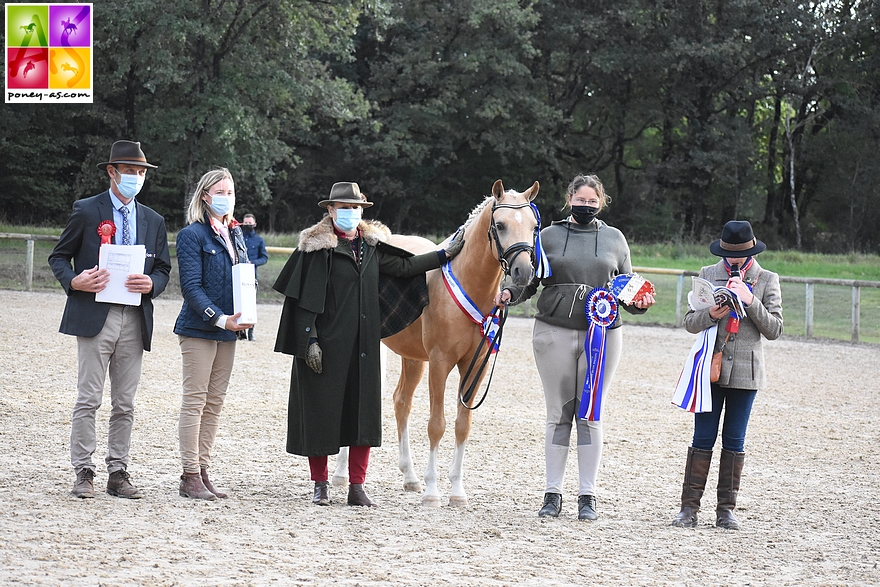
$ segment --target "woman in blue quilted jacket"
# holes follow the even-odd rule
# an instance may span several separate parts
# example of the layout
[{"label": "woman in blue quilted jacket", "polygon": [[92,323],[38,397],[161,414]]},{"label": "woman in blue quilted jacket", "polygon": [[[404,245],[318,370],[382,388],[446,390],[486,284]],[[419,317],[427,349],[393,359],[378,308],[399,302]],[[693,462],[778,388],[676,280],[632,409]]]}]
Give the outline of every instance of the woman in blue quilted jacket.
[{"label": "woman in blue quilted jacket", "polygon": [[173,331],[178,334],[182,357],[182,380],[183,388],[179,422],[179,445],[183,469],[179,489],[180,496],[206,500],[227,497],[213,486],[207,472],[211,459],[211,453],[219,425],[219,419],[233,366],[236,341],[253,324],[238,324],[239,313],[234,313],[232,267],[236,264],[249,262],[241,228],[233,217],[235,201],[234,181],[228,169],[218,168],[203,175],[192,196],[187,212],[188,225],[179,232],[176,245],[181,291],[185,299]]}]

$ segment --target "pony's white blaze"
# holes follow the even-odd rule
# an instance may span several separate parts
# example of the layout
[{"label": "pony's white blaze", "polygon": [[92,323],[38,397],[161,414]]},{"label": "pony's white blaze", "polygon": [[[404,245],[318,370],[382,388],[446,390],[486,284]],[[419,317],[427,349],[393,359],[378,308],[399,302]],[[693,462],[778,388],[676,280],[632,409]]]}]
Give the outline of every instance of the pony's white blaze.
[{"label": "pony's white blaze", "polygon": [[[474,354],[486,352],[481,330],[450,296],[440,270],[434,270],[426,274],[430,301],[419,319],[402,331],[383,340],[390,350],[401,356],[401,372],[394,393],[394,404],[399,440],[399,465],[404,475],[405,489],[418,491],[421,486],[414,472],[410,453],[409,420],[415,390],[422,378],[427,362],[430,416],[428,421],[429,453],[424,474],[425,491],[422,500],[423,505],[434,507],[441,505],[437,471],[439,445],[446,428],[444,405],[447,378],[452,369],[458,368],[459,378],[463,378]],[[505,189],[499,179],[493,186],[491,195],[473,210],[464,225],[464,246],[450,266],[460,286],[483,316],[491,311],[502,277],[502,263],[499,257],[503,255],[512,283],[525,287],[534,275],[529,248],[535,245],[537,217],[528,207],[540,189],[537,181],[523,193]],[[449,505],[463,506],[468,504],[464,483],[463,463],[473,412],[460,404],[457,392],[450,395],[457,406],[454,452],[448,477],[452,484]],[[437,245],[419,237],[394,235],[389,242],[417,254],[437,249]],[[475,387],[479,388],[484,372],[476,377]],[[472,406],[476,397],[468,399]]]}]

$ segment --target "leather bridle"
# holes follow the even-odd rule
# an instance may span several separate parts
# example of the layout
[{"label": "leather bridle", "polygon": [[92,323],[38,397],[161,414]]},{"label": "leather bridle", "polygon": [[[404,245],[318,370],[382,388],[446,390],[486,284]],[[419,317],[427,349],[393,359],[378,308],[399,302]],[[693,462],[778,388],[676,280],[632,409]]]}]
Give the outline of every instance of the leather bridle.
[{"label": "leather bridle", "polygon": [[511,267],[516,257],[522,253],[529,252],[531,265],[536,267],[535,238],[540,227],[538,226],[531,244],[524,242],[517,242],[504,249],[501,244],[495,220],[494,214],[497,209],[504,208],[517,209],[527,207],[534,213],[530,202],[518,204],[493,204],[490,225],[488,232],[488,239],[493,243],[496,250],[499,262],[504,273],[509,277]]}]

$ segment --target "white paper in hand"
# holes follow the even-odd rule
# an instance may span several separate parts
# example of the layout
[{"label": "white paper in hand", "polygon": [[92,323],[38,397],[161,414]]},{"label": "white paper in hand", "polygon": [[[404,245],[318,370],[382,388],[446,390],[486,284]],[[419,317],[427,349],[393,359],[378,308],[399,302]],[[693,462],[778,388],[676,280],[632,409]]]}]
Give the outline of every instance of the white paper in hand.
[{"label": "white paper in hand", "polygon": [[129,292],[125,283],[130,274],[142,274],[145,266],[146,250],[144,245],[121,245],[105,244],[100,247],[98,268],[108,270],[110,279],[105,289],[95,295],[96,302],[113,303],[137,306],[141,305],[141,293]]}]

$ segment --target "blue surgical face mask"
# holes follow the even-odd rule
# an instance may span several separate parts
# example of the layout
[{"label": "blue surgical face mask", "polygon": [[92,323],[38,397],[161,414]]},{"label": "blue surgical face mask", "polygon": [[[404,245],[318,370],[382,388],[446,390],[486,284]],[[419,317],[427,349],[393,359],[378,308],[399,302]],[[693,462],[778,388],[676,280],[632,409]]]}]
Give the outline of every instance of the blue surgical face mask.
[{"label": "blue surgical face mask", "polygon": [[233,199],[231,196],[219,195],[212,195],[212,200],[210,206],[211,210],[217,215],[221,217],[225,216],[232,211]]},{"label": "blue surgical face mask", "polygon": [[133,175],[119,173],[120,180],[114,180],[116,183],[118,191],[127,199],[131,199],[135,198],[142,188],[145,180],[145,176],[137,174]]},{"label": "blue surgical face mask", "polygon": [[344,208],[336,209],[336,217],[335,224],[342,232],[349,232],[356,229],[361,219],[362,213],[362,207],[357,207],[355,208]]}]

